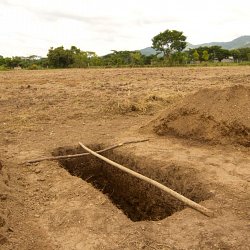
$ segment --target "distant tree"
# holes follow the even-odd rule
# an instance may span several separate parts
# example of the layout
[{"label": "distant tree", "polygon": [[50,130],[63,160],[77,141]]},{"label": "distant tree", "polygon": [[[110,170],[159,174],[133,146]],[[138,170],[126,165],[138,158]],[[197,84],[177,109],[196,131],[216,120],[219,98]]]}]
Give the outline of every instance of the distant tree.
[{"label": "distant tree", "polygon": [[38,60],[37,63],[41,68],[48,68],[49,64],[48,62],[48,58],[42,58]]},{"label": "distant tree", "polygon": [[148,56],[142,55],[143,61],[143,65],[151,65],[154,59],[158,57],[155,55],[150,55]]},{"label": "distant tree", "polygon": [[171,54],[175,53],[176,52],[180,52],[185,49],[186,45],[187,45],[186,40],[186,36],[183,35],[183,32],[182,32],[175,30],[168,30],[168,29],[163,32],[160,33],[154,37],[153,36],[152,43],[152,48],[156,49],[158,51],[163,52],[164,56],[167,58],[169,58]]},{"label": "distant tree", "polygon": [[0,66],[5,64],[5,60],[3,56],[0,55]]},{"label": "distant tree", "polygon": [[48,53],[48,64],[50,67],[57,68],[83,68],[91,66],[99,66],[103,65],[103,62],[101,58],[97,56],[95,52],[89,51],[83,51],[78,48],[72,45],[70,49],[66,49],[62,46],[55,49],[51,47]]},{"label": "distant tree", "polygon": [[199,58],[200,56],[197,50],[196,49],[193,53],[193,57],[194,61],[197,61],[195,62],[199,61]]},{"label": "distant tree", "polygon": [[188,56],[186,52],[178,52],[174,53],[171,57],[169,61],[168,59],[167,65],[171,66],[172,65],[179,65],[186,64],[188,60]]},{"label": "distant tree", "polygon": [[[189,49],[188,54],[189,52],[189,57],[190,57],[197,61],[197,58],[194,58],[193,54],[196,54],[196,50],[199,55],[199,60],[201,61],[212,60],[216,60],[221,61],[224,59],[229,57],[230,55],[230,54],[229,50],[224,49],[220,46],[212,46],[208,47],[206,46],[204,47],[199,47],[195,49]],[[208,60],[207,58],[208,55]]]},{"label": "distant tree", "polygon": [[99,66],[100,60],[98,60],[98,57],[95,52],[89,51],[82,51],[76,47],[74,46],[72,46],[70,50],[73,56],[73,63],[69,66],[72,67],[77,68],[81,68],[91,66]]},{"label": "distant tree", "polygon": [[144,62],[143,57],[141,53],[142,52],[136,51],[135,52],[131,52],[130,54],[131,60],[131,64],[134,65],[142,65]]},{"label": "distant tree", "polygon": [[250,48],[241,48],[239,49],[240,53],[240,59],[243,61],[250,61]]},{"label": "distant tree", "polygon": [[228,58],[230,55],[230,54],[229,50],[225,49],[220,49],[216,55],[220,63],[223,59],[224,59]]},{"label": "distant tree", "polygon": [[88,56],[87,52],[83,51],[79,50],[81,49],[72,50],[72,46],[71,49],[71,50],[73,61],[69,66],[75,68],[83,68],[88,66]]},{"label": "distant tree", "polygon": [[131,53],[134,53],[130,51],[122,51],[112,50],[113,53],[106,55],[103,57],[104,65],[110,66],[114,66],[129,65],[132,63]]},{"label": "distant tree", "polygon": [[88,58],[90,67],[91,66],[103,66],[103,59],[101,57],[97,56],[98,55],[94,52],[88,52]]},{"label": "distant tree", "polygon": [[234,62],[239,62],[241,58],[241,55],[240,50],[236,49],[234,49],[230,51],[231,56],[233,56]]},{"label": "distant tree", "polygon": [[48,57],[48,63],[50,67],[59,68],[66,68],[70,66],[74,61],[73,52],[70,50],[65,50],[63,46],[55,48],[53,48],[53,47],[49,49],[49,51],[47,55]]},{"label": "distant tree", "polygon": [[209,59],[209,54],[207,50],[204,50],[202,54],[202,58],[204,61],[208,61]]},{"label": "distant tree", "polygon": [[208,51],[212,60],[217,60],[221,62],[224,59],[228,58],[230,55],[230,54],[229,50],[224,49],[220,46],[211,46],[210,48],[209,46],[209,51]]},{"label": "distant tree", "polygon": [[79,49],[75,46],[71,46],[70,51],[72,54],[78,54],[82,51]]},{"label": "distant tree", "polygon": [[12,68],[16,67],[21,66],[22,60],[21,58],[16,56],[17,57],[8,58],[8,57],[4,59],[5,62],[4,63],[7,68]]}]

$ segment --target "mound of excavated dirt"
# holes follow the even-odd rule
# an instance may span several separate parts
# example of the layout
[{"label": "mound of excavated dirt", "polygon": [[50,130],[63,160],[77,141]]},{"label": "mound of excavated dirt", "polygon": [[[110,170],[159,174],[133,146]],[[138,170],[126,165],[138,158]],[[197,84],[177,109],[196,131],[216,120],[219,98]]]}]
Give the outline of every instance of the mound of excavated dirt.
[{"label": "mound of excavated dirt", "polygon": [[250,145],[250,87],[246,86],[236,85],[236,86],[220,89],[203,89],[191,95],[187,96],[175,105],[166,110],[155,120],[150,123],[150,126],[153,126],[153,130],[159,135],[172,135],[195,140],[204,141],[223,144],[228,143],[233,144],[237,143],[249,147]]}]

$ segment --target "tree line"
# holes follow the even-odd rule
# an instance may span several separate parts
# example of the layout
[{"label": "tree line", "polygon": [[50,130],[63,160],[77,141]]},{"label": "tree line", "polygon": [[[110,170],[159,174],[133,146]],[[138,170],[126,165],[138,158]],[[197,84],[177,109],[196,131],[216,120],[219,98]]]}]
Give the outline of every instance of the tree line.
[{"label": "tree line", "polygon": [[51,47],[48,51],[47,57],[44,58],[33,55],[28,57],[12,57],[12,58],[0,56],[0,69],[26,68],[27,69],[60,68],[75,68],[98,67],[117,67],[128,66],[132,67],[141,66],[171,66],[191,64],[198,64],[204,62],[221,62],[226,59],[236,62],[250,62],[250,48],[243,48],[230,50],[224,49],[220,46],[201,47],[193,49],[186,49],[187,45],[186,38],[181,31],[173,30],[166,30],[152,38],[152,46],[155,50],[157,54],[148,56],[144,55],[139,51],[120,51],[112,50],[112,53],[102,56],[98,56],[95,52],[87,51],[83,51],[75,46],[71,46],[71,49],[66,49],[62,46],[55,48]]}]

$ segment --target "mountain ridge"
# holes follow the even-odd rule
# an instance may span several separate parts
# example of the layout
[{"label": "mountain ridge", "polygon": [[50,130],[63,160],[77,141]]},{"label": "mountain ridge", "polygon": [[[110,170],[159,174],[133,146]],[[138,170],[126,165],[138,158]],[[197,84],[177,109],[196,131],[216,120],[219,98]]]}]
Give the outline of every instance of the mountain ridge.
[{"label": "mountain ridge", "polygon": [[[187,44],[191,47],[190,48],[197,48],[203,46],[201,47],[208,46],[206,47],[215,46],[221,46],[222,48],[231,50],[232,49],[236,49],[241,48],[248,44],[250,45],[250,35],[244,35],[246,36],[241,36],[228,42],[214,42],[198,44],[199,45]],[[190,47],[186,47],[188,48]]]},{"label": "mountain ridge", "polygon": [[[203,47],[208,46],[206,47],[215,46],[220,46],[224,49],[229,49],[227,50],[242,48],[250,47],[250,35],[243,35],[245,36],[241,36],[228,42],[213,42],[205,43],[194,45],[190,43],[187,43],[187,45],[186,49],[194,49],[199,47]],[[150,47],[146,47],[146,48],[140,50],[141,53],[146,56],[153,55],[154,55],[158,52],[156,50]]]}]

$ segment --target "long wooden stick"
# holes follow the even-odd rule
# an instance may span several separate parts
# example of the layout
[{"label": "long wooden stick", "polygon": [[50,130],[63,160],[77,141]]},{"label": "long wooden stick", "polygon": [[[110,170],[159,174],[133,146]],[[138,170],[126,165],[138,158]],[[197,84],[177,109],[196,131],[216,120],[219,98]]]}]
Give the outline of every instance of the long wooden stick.
[{"label": "long wooden stick", "polygon": [[80,142],[79,141],[80,146],[84,149],[91,154],[104,161],[121,170],[132,175],[153,185],[164,191],[170,195],[181,201],[190,207],[198,211],[207,216],[211,217],[214,215],[212,211],[187,198],[180,194],[167,187],[156,181],[136,172],[121,165],[93,151],[84,145]]},{"label": "long wooden stick", "polygon": [[[68,159],[80,157],[85,156],[91,154],[89,153],[82,153],[78,154],[70,155],[56,156],[46,157],[30,160],[27,161],[21,164],[28,163],[35,163],[47,160],[53,160]],[[107,151],[129,144],[143,142],[150,140],[148,139],[142,139],[144,140],[139,140],[129,141],[117,144],[101,150],[97,151],[97,153],[101,153]]]}]

